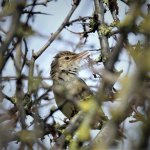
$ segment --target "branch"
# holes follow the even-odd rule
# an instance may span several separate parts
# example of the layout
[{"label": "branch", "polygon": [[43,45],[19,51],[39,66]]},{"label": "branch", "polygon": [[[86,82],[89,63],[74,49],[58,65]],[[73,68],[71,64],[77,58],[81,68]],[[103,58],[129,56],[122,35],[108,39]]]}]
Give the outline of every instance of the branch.
[{"label": "branch", "polygon": [[23,130],[24,129],[26,128],[26,124],[25,120],[26,118],[26,114],[24,108],[24,100],[23,102],[24,97],[23,86],[21,75],[20,78],[19,76],[16,82],[16,91],[17,105],[19,113],[19,119]]},{"label": "branch", "polygon": [[117,130],[115,125],[112,120],[109,120],[102,128],[99,134],[97,135],[92,143],[92,145],[96,145],[96,147],[101,147],[101,149],[106,149],[107,146],[110,145],[113,140],[114,138],[115,140],[115,135]]},{"label": "branch", "polygon": [[35,11],[33,12],[25,10],[21,13],[26,14],[30,14],[30,16],[37,15],[35,14],[46,15],[52,15],[52,14],[40,12],[41,11]]},{"label": "branch", "polygon": [[99,25],[97,30],[99,38],[102,51],[102,53],[101,51],[102,57],[104,64],[104,66],[107,59],[108,59],[109,55],[110,52],[109,47],[108,39],[106,35],[102,35],[100,31],[101,24],[102,25],[104,25],[105,24],[104,19],[104,11],[103,2],[98,0],[94,0],[95,8],[95,15],[97,15],[98,19],[98,21]]},{"label": "branch", "polygon": [[119,12],[119,9],[118,4],[116,0],[109,0],[108,3],[108,7],[111,13],[114,20],[115,21],[119,21],[119,18],[117,16]]},{"label": "branch", "polygon": [[129,0],[119,0],[121,1],[127,5],[129,6]]},{"label": "branch", "polygon": [[31,59],[29,63],[29,72],[28,85],[28,94],[30,95],[31,94],[33,89],[32,90],[33,85],[32,87],[33,83],[33,82],[34,68],[35,60],[33,56],[33,52],[32,50],[32,55]]},{"label": "branch", "polygon": [[27,44],[26,40],[24,38],[23,40],[25,47],[25,54],[23,56],[23,60],[21,68],[21,72],[22,71],[25,64],[27,60],[27,54],[29,50]]},{"label": "branch", "polygon": [[[94,140],[95,141],[91,144],[95,146],[95,144],[99,147],[108,147],[114,140],[117,134],[117,129],[120,124],[121,123],[125,120],[129,113],[130,107],[134,102],[134,99],[132,95],[135,91],[139,84],[139,80],[138,80],[140,76],[140,72],[136,72],[134,76],[134,80],[132,77],[128,82],[128,86],[124,85],[122,86],[125,88],[120,101],[121,103],[111,120],[110,120],[105,124],[103,128],[98,134]],[[109,59],[107,64],[106,65],[108,70],[112,70],[116,61],[117,60],[121,50],[123,43],[131,29],[135,23],[137,16],[138,18],[138,13],[136,13],[136,10],[139,9],[140,6],[142,2],[139,0],[139,1],[134,3],[132,8],[132,12],[130,15],[132,16],[128,26],[129,27],[128,30],[124,30],[124,27],[120,28],[121,34],[120,39],[118,43],[114,49],[112,54]],[[103,90],[106,85],[106,84],[103,80],[103,82],[99,91],[99,93],[97,93],[97,98],[102,97],[103,93]],[[109,137],[108,139],[108,135],[109,133]],[[110,131],[110,133],[107,132]],[[126,84],[125,82],[124,84]],[[139,90],[138,88],[137,90]]]},{"label": "branch", "polygon": [[82,123],[83,117],[83,112],[79,112],[76,116],[74,116],[70,122],[70,123],[66,128],[62,135],[59,137],[54,145],[51,149],[51,150],[62,149],[63,146],[65,142],[66,138],[64,138],[68,135],[72,135],[80,125],[81,121]]},{"label": "branch", "polygon": [[18,26],[22,10],[20,10],[20,7],[23,8],[22,3],[23,2],[18,3],[20,2],[16,3],[16,7],[13,9],[15,10],[12,17],[12,26],[9,31],[7,35],[7,37],[3,44],[2,45],[0,49],[0,75],[2,71],[5,64],[5,60],[6,62],[4,55],[7,50],[9,45],[13,38],[16,33],[16,30]]},{"label": "branch", "polygon": [[36,59],[50,46],[53,41],[57,38],[60,33],[68,23],[72,15],[78,6],[78,5],[80,2],[80,0],[79,1],[79,3],[78,4],[74,3],[71,9],[66,17],[64,21],[57,30],[53,35],[52,33],[52,35],[44,46],[35,53],[34,54],[34,58]]},{"label": "branch", "polygon": [[0,93],[1,97],[1,100],[4,98],[8,100],[13,104],[16,105],[15,100],[14,102],[13,98],[10,97],[6,95],[6,94],[1,91]]},{"label": "branch", "polygon": [[106,63],[106,67],[109,71],[113,72],[114,68],[114,65],[115,63],[118,59],[120,53],[122,49],[124,40],[125,40],[127,35],[125,34],[121,34],[119,40],[117,41],[119,41],[115,47],[112,51],[112,53],[109,59]]},{"label": "branch", "polygon": [[76,22],[85,21],[89,19],[90,19],[94,18],[90,16],[82,17],[80,16],[79,18],[72,20],[68,22],[67,26],[69,26]]}]

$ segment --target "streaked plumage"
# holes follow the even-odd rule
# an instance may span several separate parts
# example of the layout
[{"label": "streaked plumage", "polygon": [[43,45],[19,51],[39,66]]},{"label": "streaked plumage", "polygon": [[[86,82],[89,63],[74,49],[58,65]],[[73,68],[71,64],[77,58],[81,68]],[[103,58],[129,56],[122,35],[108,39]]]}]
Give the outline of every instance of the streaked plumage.
[{"label": "streaked plumage", "polygon": [[53,90],[55,98],[56,103],[59,107],[60,106],[63,104],[64,104],[62,108],[61,109],[62,113],[67,117],[70,118],[75,115],[78,111],[78,108],[77,108],[75,103],[80,100],[82,100],[88,96],[93,94],[85,82],[80,78],[77,75],[80,62],[80,60],[87,57],[88,55],[88,53],[87,52],[83,52],[78,54],[72,52],[66,51],[65,51],[58,53],[54,58],[54,59],[51,65],[51,72],[50,72],[52,80],[53,80]]}]

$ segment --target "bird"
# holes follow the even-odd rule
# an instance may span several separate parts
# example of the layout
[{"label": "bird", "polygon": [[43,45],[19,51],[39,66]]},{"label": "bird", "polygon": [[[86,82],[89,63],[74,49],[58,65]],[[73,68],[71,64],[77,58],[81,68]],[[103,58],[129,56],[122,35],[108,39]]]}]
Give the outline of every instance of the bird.
[{"label": "bird", "polygon": [[75,115],[78,113],[79,109],[76,104],[80,101],[85,99],[87,97],[93,95],[93,93],[84,80],[81,79],[78,75],[78,73],[80,69],[80,64],[81,60],[85,59],[89,56],[89,52],[87,51],[76,53],[68,51],[60,51],[54,58],[54,59],[51,64],[51,70],[50,72],[51,78],[53,82],[52,88],[54,95],[55,100],[57,105],[60,109],[61,112],[69,119],[70,119]]}]

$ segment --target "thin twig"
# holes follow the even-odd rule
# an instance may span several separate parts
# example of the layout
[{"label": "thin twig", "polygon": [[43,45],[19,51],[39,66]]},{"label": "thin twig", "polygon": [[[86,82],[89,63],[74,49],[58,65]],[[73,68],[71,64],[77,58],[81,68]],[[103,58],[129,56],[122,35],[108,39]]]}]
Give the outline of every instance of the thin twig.
[{"label": "thin twig", "polygon": [[27,43],[25,39],[23,39],[25,47],[25,53],[23,57],[23,61],[22,65],[21,70],[22,71],[27,59],[27,54],[29,50],[28,49]]},{"label": "thin twig", "polygon": [[35,53],[34,54],[34,58],[36,59],[50,46],[53,41],[57,38],[60,33],[68,23],[72,15],[78,6],[79,5],[76,5],[74,4],[66,17],[64,21],[57,30],[53,35],[52,33],[52,35],[44,46]]},{"label": "thin twig", "polygon": [[[4,77],[0,77],[1,81],[6,81],[13,80],[17,80],[17,77],[15,76],[2,76]],[[45,77],[33,76],[33,79],[37,79],[46,80],[51,80],[51,78],[49,77]],[[22,80],[28,80],[30,78],[27,76],[23,75],[22,78]]]}]

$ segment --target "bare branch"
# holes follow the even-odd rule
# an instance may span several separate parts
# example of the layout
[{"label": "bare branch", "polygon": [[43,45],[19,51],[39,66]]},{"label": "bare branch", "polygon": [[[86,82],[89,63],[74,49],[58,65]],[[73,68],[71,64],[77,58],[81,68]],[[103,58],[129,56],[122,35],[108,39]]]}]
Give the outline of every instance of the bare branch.
[{"label": "bare branch", "polygon": [[57,30],[53,35],[52,33],[52,35],[44,46],[35,53],[34,54],[34,58],[37,59],[50,45],[58,36],[60,33],[68,23],[72,15],[78,6],[79,5],[74,4],[68,14],[64,20],[64,21]]},{"label": "bare branch", "polygon": [[103,2],[98,0],[94,0],[95,8],[95,15],[97,15],[98,19],[98,21],[99,25],[97,30],[99,38],[102,51],[101,50],[102,58],[104,63],[105,65],[105,63],[108,58],[110,53],[108,39],[106,35],[102,35],[101,32],[101,31],[100,27],[105,24],[104,19],[104,11]]}]

